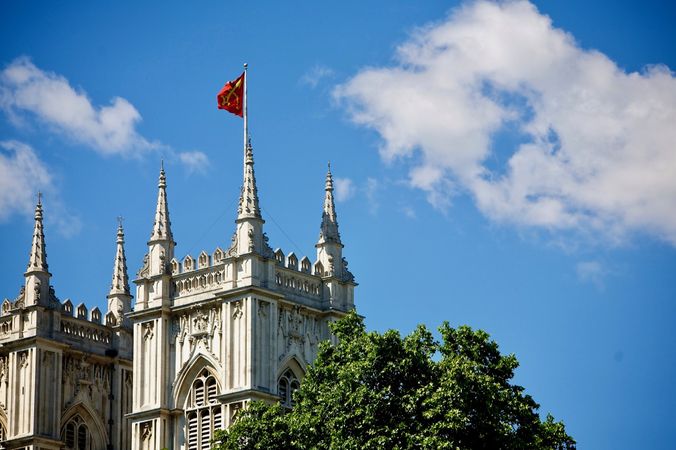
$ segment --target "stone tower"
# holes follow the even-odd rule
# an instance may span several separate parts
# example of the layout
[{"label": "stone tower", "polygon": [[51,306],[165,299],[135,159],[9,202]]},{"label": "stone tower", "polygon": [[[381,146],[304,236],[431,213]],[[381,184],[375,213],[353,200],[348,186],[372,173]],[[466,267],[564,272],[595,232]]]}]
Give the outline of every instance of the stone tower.
[{"label": "stone tower", "polygon": [[125,416],[131,411],[132,363],[132,329],[123,316],[130,308],[131,298],[128,287],[121,224],[118,230],[117,251],[109,297],[109,310],[103,318],[99,308],[88,309],[84,303],[74,306],[70,299],[60,302],[50,284],[51,276],[48,270],[41,197],[38,197],[32,241],[24,284],[15,300],[5,299],[0,309],[0,448],[32,450],[89,449],[116,449],[129,448],[131,444],[129,421]]},{"label": "stone tower", "polygon": [[177,450],[207,449],[215,429],[229,426],[237,412],[250,400],[280,401],[288,407],[292,406],[292,392],[297,389],[307,367],[316,357],[319,342],[331,338],[327,324],[354,308],[354,279],[343,256],[333,195],[332,172],[326,175],[324,205],[315,261],[270,248],[264,229],[255,177],[253,149],[249,141],[245,150],[243,179],[233,237],[228,247],[177,260],[169,215],[165,171],[160,171],[155,219],[143,266],[134,282],[137,286],[135,308],[129,315],[134,328],[133,389],[132,450],[168,449]]}]

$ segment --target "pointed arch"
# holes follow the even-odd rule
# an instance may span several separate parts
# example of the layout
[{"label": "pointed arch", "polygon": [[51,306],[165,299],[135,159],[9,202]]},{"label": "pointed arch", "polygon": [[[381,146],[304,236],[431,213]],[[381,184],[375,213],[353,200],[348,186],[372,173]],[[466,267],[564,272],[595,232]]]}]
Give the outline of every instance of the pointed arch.
[{"label": "pointed arch", "polygon": [[64,436],[67,424],[78,416],[87,427],[91,441],[91,448],[96,449],[105,449],[108,438],[105,426],[95,413],[85,404],[81,402],[78,402],[67,409],[62,416],[61,425],[61,436]]},{"label": "pointed arch", "polygon": [[174,391],[173,395],[174,405],[177,408],[183,408],[187,396],[192,386],[192,382],[203,369],[208,370],[213,375],[216,380],[219,390],[222,391],[223,387],[223,383],[220,376],[221,370],[220,364],[210,355],[203,353],[195,353],[179,372],[174,383]]},{"label": "pointed arch", "polygon": [[173,398],[175,408],[183,410],[184,414],[177,417],[176,430],[177,441],[179,445],[187,444],[187,448],[193,449],[206,450],[210,448],[210,442],[215,430],[222,428],[223,424],[223,407],[219,399],[219,395],[222,391],[223,385],[220,375],[220,364],[209,355],[204,353],[195,353],[180,373],[176,380]]},{"label": "pointed arch", "polygon": [[294,405],[294,393],[300,388],[300,384],[305,372],[305,368],[301,364],[300,360],[293,354],[285,359],[281,365],[276,378],[277,395],[279,396],[281,404],[287,408],[292,408]]},{"label": "pointed arch", "polygon": [[277,380],[287,369],[291,369],[299,380],[302,380],[307,370],[307,366],[305,364],[299,356],[295,354],[291,354],[284,358],[278,367],[278,370],[276,376]]}]

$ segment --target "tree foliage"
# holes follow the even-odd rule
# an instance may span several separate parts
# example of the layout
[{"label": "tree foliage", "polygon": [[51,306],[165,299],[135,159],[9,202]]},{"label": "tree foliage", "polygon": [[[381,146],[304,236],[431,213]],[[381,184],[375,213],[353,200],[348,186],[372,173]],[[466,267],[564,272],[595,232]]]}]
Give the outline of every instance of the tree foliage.
[{"label": "tree foliage", "polygon": [[439,330],[442,338],[439,343],[423,325],[403,339],[397,331],[391,330],[384,333],[367,332],[361,318],[354,312],[332,325],[332,330],[338,339],[338,344],[322,343],[316,360],[305,376],[300,389],[295,395],[295,406],[290,412],[278,404],[252,402],[229,429],[216,433],[215,449],[413,449],[575,449],[575,442],[566,432],[563,423],[554,421],[550,414],[543,422],[538,413],[539,406],[521,387],[510,383],[518,363],[513,355],[501,355],[497,345],[486,333],[463,326],[455,329],[444,323]]}]

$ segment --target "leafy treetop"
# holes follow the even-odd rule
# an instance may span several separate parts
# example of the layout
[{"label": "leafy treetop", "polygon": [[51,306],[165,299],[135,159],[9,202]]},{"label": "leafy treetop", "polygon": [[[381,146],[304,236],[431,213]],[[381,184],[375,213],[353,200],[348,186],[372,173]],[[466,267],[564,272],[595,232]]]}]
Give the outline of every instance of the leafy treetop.
[{"label": "leafy treetop", "polygon": [[395,329],[383,333],[367,332],[361,317],[353,312],[331,325],[331,329],[337,338],[337,344],[322,342],[316,360],[310,368],[294,398],[295,406],[290,412],[279,404],[252,402],[229,429],[216,432],[214,450],[239,449],[521,449],[575,449],[575,441],[567,434],[563,422],[555,422],[551,414],[543,421],[537,413],[539,406],[521,387],[510,383],[518,364],[514,355],[501,356],[497,344],[483,331],[464,326],[455,329],[444,323],[440,328],[441,342],[436,341],[428,329],[420,325],[410,335],[402,338]]}]

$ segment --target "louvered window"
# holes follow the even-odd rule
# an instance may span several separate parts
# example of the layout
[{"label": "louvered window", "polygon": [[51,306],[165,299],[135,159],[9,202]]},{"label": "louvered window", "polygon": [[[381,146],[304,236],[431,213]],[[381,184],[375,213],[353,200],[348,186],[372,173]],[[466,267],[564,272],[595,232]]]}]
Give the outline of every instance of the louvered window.
[{"label": "louvered window", "polygon": [[211,417],[208,409],[201,412],[201,427],[200,432],[201,436],[201,444],[202,448],[209,448],[209,443],[211,436]]},{"label": "louvered window", "polygon": [[205,404],[204,399],[204,384],[201,380],[197,380],[194,385],[195,401],[195,405],[198,406],[202,406]]},{"label": "louvered window", "polygon": [[209,378],[208,378],[206,383],[207,389],[207,403],[214,403],[218,400],[216,399],[217,393],[217,387],[215,379],[213,377]]},{"label": "louvered window", "polygon": [[186,405],[186,440],[188,450],[209,450],[214,431],[222,427],[222,406],[218,401],[219,389],[216,380],[208,370],[203,370],[193,383]]},{"label": "louvered window", "polygon": [[188,449],[191,450],[198,450],[198,421],[196,411],[188,414]]},{"label": "louvered window", "polygon": [[91,450],[92,446],[91,439],[88,429],[82,418],[79,415],[72,418],[66,425],[63,431],[62,438],[65,444],[65,448],[68,450]]},{"label": "louvered window", "polygon": [[300,383],[298,379],[294,373],[291,369],[287,369],[280,378],[278,382],[278,395],[280,396],[282,404],[287,407],[290,408],[294,406],[293,395],[300,387]]}]

